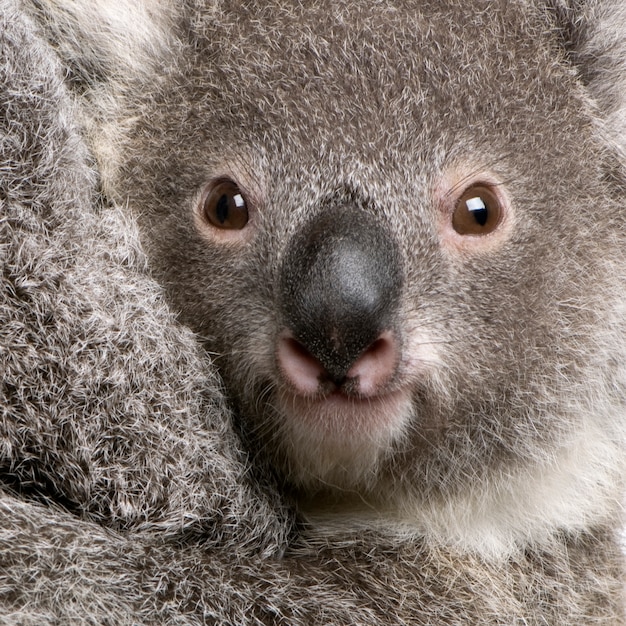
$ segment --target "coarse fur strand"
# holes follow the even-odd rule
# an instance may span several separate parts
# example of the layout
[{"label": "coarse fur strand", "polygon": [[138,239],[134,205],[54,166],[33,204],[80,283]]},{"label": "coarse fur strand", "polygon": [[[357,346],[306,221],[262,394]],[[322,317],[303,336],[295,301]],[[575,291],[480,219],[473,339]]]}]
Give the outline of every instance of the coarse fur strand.
[{"label": "coarse fur strand", "polygon": [[[625,274],[626,18],[622,2],[408,0],[283,2],[99,2],[95,0],[0,0],[0,484],[0,622],[10,624],[474,624],[541,625],[624,624],[623,570],[619,539],[625,432]],[[384,394],[330,399],[295,393],[276,356],[292,307],[282,287],[287,259],[301,259],[298,236],[345,208],[390,247],[400,268],[390,329],[399,355]],[[507,213],[493,236],[470,240],[449,233],[443,220],[447,203],[476,179],[496,191]],[[240,235],[215,231],[197,210],[207,184],[236,180],[252,212]]]}]

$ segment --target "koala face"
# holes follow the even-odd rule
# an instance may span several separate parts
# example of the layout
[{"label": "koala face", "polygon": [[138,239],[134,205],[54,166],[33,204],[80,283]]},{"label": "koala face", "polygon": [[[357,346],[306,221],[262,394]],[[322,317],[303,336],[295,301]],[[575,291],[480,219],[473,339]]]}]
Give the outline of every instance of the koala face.
[{"label": "koala face", "polygon": [[619,217],[617,183],[609,179],[610,157],[602,147],[586,93],[563,57],[539,10],[508,3],[462,2],[226,2],[195,10],[192,35],[180,28],[175,59],[153,84],[127,93],[128,133],[114,184],[138,215],[151,265],[184,321],[196,331],[218,364],[253,455],[267,459],[294,488],[308,494],[320,489],[350,490],[367,499],[391,503],[400,494],[426,500],[463,492],[491,478],[545,465],[587,428],[586,417],[609,368],[610,324],[605,305],[610,269],[619,256],[612,232]]}]

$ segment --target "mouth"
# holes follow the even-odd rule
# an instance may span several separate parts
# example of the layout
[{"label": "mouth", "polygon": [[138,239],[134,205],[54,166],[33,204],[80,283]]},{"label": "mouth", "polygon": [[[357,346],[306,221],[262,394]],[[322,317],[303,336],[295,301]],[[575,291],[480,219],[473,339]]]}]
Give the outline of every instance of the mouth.
[{"label": "mouth", "polygon": [[321,483],[342,488],[353,488],[358,485],[373,480],[381,463],[405,436],[411,413],[411,395],[406,389],[364,397],[338,389],[326,393],[304,396],[285,388],[277,398],[282,443],[288,458],[289,478],[299,485],[307,486],[313,483]]},{"label": "mouth", "polygon": [[282,394],[281,408],[296,421],[313,432],[317,432],[321,435],[355,437],[369,434],[371,437],[378,431],[388,428],[398,428],[397,417],[407,400],[405,391],[390,392],[379,395],[367,396],[351,393],[348,385],[348,389],[335,389],[328,393],[321,392],[315,395],[305,396],[286,391]]}]

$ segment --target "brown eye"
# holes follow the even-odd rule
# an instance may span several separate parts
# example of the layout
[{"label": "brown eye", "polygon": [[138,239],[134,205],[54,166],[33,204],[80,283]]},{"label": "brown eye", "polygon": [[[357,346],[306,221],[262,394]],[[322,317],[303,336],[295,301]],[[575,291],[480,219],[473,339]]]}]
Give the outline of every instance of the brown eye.
[{"label": "brown eye", "polygon": [[499,225],[502,219],[503,213],[502,205],[497,195],[489,186],[478,184],[467,188],[457,202],[452,217],[452,225],[455,231],[461,235],[484,235],[493,232]]},{"label": "brown eye", "polygon": [[242,230],[248,222],[248,211],[245,199],[240,189],[232,180],[222,180],[210,186],[203,197],[203,213],[208,222],[216,228],[228,230]]}]

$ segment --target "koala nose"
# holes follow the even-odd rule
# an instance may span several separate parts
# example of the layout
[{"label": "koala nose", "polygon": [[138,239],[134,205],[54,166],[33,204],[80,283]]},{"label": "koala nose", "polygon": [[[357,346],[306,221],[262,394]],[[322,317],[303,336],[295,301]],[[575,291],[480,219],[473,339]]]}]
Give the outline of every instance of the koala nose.
[{"label": "koala nose", "polygon": [[361,395],[370,395],[393,374],[398,358],[398,342],[393,331],[403,277],[398,249],[392,236],[381,222],[363,209],[336,207],[324,211],[294,237],[286,253],[281,272],[281,298],[286,330],[278,340],[277,357],[282,372],[298,391],[308,393],[334,386]]}]

